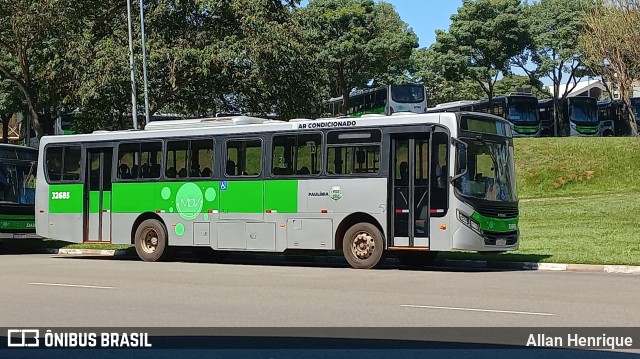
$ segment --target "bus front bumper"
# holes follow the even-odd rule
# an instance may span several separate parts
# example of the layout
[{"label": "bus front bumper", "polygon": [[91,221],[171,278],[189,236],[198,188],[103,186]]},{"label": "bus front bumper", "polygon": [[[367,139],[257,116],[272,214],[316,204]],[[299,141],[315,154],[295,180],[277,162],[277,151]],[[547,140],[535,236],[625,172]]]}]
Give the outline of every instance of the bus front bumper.
[{"label": "bus front bumper", "polygon": [[514,236],[514,234],[501,236],[500,234],[493,234],[480,235],[469,228],[464,226],[461,226],[454,232],[452,250],[476,251],[481,252],[500,252],[517,250],[519,247],[519,233]]}]

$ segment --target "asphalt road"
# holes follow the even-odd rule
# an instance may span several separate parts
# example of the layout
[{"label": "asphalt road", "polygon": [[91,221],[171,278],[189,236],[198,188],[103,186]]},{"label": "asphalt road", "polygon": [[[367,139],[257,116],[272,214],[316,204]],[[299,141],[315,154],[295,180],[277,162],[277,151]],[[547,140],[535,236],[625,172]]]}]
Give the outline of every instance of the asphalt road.
[{"label": "asphalt road", "polygon": [[0,327],[54,326],[129,327],[160,327],[164,326],[213,327],[459,327],[586,327],[637,326],[640,321],[637,301],[640,296],[640,276],[561,272],[428,270],[416,271],[394,268],[379,270],[359,270],[337,267],[201,263],[196,262],[150,263],[112,258],[80,258],[45,255],[1,255],[0,263]]}]

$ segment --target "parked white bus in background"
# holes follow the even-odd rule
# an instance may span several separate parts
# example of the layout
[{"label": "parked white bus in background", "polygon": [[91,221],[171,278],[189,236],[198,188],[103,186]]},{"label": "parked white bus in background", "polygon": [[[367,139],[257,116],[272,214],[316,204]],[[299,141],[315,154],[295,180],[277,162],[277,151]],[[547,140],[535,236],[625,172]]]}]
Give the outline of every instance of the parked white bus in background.
[{"label": "parked white bus in background", "polygon": [[388,115],[401,112],[425,113],[427,108],[427,101],[426,90],[423,85],[413,84],[404,84],[402,85],[389,85],[372,89],[361,90],[353,93],[349,96],[349,108],[345,110],[343,107],[343,101],[342,97],[334,98],[324,102],[322,105],[322,110],[323,117],[336,117],[341,116],[360,117],[366,114],[384,114]]},{"label": "parked white bus in background", "polygon": [[355,268],[371,268],[381,263],[384,253],[392,253],[407,265],[427,265],[441,251],[463,250],[485,252],[499,252],[517,249],[519,244],[518,213],[511,125],[504,119],[489,114],[459,113],[370,115],[365,118],[296,119],[288,122],[241,116],[197,120],[150,122],[143,131],[101,131],[95,134],[42,137],[36,189],[36,226],[39,236],[66,241],[135,245],[138,254],[145,262],[169,259],[172,247],[208,248],[219,252],[238,251],[280,252],[291,249],[342,250],[348,263]]}]

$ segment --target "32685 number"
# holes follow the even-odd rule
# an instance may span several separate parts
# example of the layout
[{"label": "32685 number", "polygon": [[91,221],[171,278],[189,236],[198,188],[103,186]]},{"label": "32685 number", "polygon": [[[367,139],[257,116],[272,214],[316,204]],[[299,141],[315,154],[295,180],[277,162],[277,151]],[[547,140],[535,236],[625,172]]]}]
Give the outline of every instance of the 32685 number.
[{"label": "32685 number", "polygon": [[52,199],[69,199],[70,197],[70,192],[52,192]]}]

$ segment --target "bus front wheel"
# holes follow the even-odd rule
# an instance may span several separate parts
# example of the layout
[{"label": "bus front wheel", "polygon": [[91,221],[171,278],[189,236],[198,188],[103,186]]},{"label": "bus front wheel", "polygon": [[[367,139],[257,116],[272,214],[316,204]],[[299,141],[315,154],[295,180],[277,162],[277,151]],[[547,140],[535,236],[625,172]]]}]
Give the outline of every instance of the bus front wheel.
[{"label": "bus front wheel", "polygon": [[155,219],[147,219],[140,224],[136,230],[135,235],[135,246],[137,254],[143,261],[150,262],[160,261],[166,258],[169,252],[166,227],[163,223]]},{"label": "bus front wheel", "polygon": [[383,235],[377,227],[369,223],[362,222],[354,225],[346,231],[343,241],[343,252],[346,260],[353,268],[360,269],[371,269],[378,265],[382,260],[384,250],[383,239]]}]

